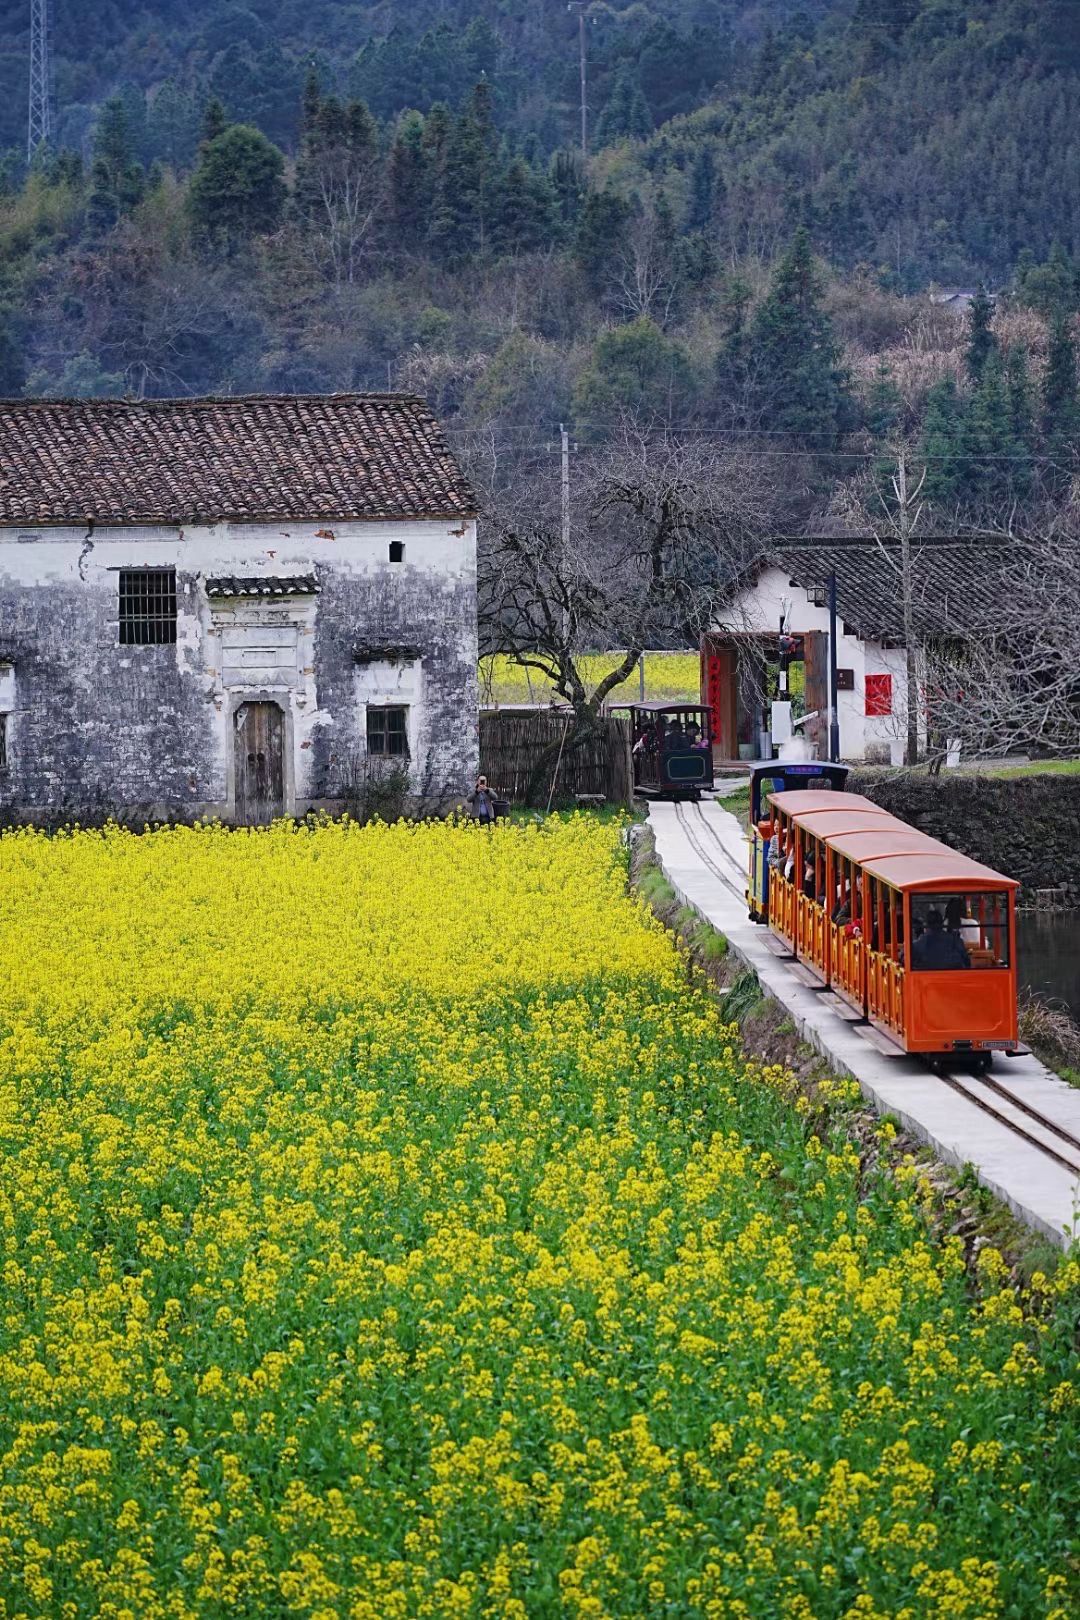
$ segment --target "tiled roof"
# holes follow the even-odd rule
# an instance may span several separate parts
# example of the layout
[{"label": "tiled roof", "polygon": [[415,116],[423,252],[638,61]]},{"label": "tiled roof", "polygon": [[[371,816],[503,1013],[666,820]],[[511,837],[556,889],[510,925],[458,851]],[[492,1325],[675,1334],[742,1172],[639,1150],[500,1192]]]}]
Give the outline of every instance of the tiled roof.
[{"label": "tiled roof", "polygon": [[[831,571],[837,575],[837,616],[862,639],[902,644],[903,624],[899,542],[847,538],[827,541],[782,541],[759,559],[758,571],[771,562],[785,570],[793,588],[825,592]],[[915,625],[919,638],[961,636],[974,625],[986,622],[1001,598],[1001,576],[1014,550],[1009,540],[962,540],[946,536],[912,540],[912,594]]]},{"label": "tiled roof", "polygon": [[212,598],[250,596],[266,597],[316,594],[319,588],[316,576],[311,574],[296,576],[224,576],[207,578],[205,582],[207,595]]},{"label": "tiled roof", "polygon": [[428,405],[412,395],[269,396],[155,401],[81,400],[0,401],[0,522],[30,527],[52,524],[176,524],[200,521],[332,520],[458,516],[475,512],[476,500]]}]

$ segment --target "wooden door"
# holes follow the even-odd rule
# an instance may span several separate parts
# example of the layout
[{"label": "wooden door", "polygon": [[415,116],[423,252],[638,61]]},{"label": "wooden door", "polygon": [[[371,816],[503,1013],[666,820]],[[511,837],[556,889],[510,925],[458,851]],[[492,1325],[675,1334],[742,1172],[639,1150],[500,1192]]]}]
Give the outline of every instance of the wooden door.
[{"label": "wooden door", "polygon": [[284,716],[280,707],[273,702],[251,701],[240,706],[235,713],[234,743],[236,823],[246,825],[265,825],[284,814]]},{"label": "wooden door", "polygon": [[826,760],[829,756],[829,696],[828,635],[823,632],[814,631],[804,634],[805,709],[808,714],[814,713],[818,717],[801,728],[810,746],[811,757]]}]

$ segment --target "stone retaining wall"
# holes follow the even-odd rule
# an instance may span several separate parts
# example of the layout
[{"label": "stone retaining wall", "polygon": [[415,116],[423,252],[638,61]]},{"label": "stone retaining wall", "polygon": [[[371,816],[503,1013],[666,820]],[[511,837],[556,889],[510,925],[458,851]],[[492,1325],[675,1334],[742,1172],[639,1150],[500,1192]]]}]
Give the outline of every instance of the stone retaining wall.
[{"label": "stone retaining wall", "polygon": [[[1080,906],[1080,776],[1036,775],[1016,778],[947,774],[935,778],[922,773],[857,770],[848,778],[848,789],[871,798],[902,819],[977,860],[1019,880],[1024,904],[1051,903]],[[1038,891],[1055,891],[1052,898]]]}]

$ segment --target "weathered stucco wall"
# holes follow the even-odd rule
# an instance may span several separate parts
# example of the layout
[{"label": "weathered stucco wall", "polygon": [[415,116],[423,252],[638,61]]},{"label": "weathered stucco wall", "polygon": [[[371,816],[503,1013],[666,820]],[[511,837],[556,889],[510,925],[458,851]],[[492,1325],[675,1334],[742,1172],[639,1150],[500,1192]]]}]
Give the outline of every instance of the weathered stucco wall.
[{"label": "weathered stucco wall", "polygon": [[919,773],[852,772],[847,787],[875,800],[898,817],[1021,883],[1025,900],[1034,903],[1036,890],[1064,888],[1069,903],[1080,904],[1080,844],[1076,835],[1080,814],[1080,777],[1049,774],[1015,778],[944,773],[935,778]]},{"label": "weathered stucco wall", "polygon": [[[232,814],[234,785],[231,739],[237,707],[254,698],[276,702],[286,715],[286,810],[300,814],[315,804],[337,809],[364,767],[367,703],[400,701],[410,706],[410,786],[429,803],[460,797],[472,783],[478,761],[474,523],[450,518],[438,521],[292,525],[220,525],[190,528],[0,530],[0,666],[12,666],[3,684],[9,706],[7,766],[0,771],[0,809],[8,818],[109,813],[192,816]],[[176,567],[177,644],[121,647],[118,626],[118,570]],[[286,598],[209,600],[203,583],[209,575],[317,575],[319,594]],[[400,665],[357,663],[358,652],[388,645],[415,649],[415,661]],[[390,541],[404,544],[404,560],[389,562]]]}]

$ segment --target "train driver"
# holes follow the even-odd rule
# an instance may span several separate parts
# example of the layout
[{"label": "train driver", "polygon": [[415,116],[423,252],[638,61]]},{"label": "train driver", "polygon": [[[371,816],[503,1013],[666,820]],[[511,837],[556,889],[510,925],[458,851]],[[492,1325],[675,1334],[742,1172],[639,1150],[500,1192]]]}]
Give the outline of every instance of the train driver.
[{"label": "train driver", "polygon": [[945,929],[942,913],[933,907],[927,912],[924,932],[914,940],[912,947],[912,964],[915,969],[938,970],[968,968],[971,964],[969,954],[958,932]]}]

